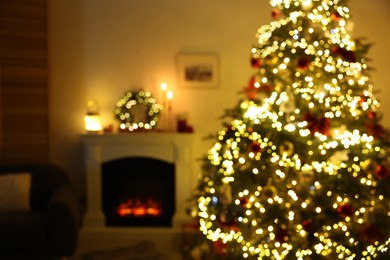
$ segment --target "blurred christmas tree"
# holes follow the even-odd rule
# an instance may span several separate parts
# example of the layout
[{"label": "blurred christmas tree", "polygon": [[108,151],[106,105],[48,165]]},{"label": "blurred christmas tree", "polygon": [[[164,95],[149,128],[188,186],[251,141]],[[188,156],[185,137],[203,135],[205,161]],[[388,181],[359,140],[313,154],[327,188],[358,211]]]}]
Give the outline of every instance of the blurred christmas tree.
[{"label": "blurred christmas tree", "polygon": [[246,96],[237,107],[225,112],[230,122],[215,136],[216,142],[204,159],[204,171],[196,193],[196,210],[194,214],[199,221],[200,229],[206,238],[214,244],[214,252],[231,259],[370,259],[388,256],[390,225],[389,218],[390,170],[388,134],[380,124],[378,113],[379,102],[374,96],[366,62],[369,45],[350,36],[350,15],[347,0],[271,0],[273,21],[257,30],[258,43],[253,47],[251,62],[256,71],[244,89]]}]

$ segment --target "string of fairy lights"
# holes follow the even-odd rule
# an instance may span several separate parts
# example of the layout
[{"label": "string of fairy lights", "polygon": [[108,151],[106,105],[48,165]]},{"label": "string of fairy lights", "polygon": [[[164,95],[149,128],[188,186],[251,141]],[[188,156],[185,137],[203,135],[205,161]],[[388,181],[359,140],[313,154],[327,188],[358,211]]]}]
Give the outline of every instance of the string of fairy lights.
[{"label": "string of fairy lights", "polygon": [[[121,122],[120,127],[121,130],[132,131],[138,130],[140,129],[149,130],[155,127],[158,123],[161,111],[164,107],[160,104],[159,104],[149,91],[138,90],[140,91],[130,91],[126,92],[124,96],[116,103],[116,107],[114,111],[115,118]],[[133,112],[137,106],[140,110],[144,110],[137,118],[137,114]]]},{"label": "string of fairy lights", "polygon": [[[204,195],[198,198],[198,214],[201,232],[212,241],[232,242],[241,247],[242,258],[256,257],[261,258],[283,259],[293,250],[297,259],[316,254],[327,256],[335,253],[339,259],[351,259],[356,256],[354,249],[357,245],[355,226],[364,224],[377,205],[385,200],[385,196],[377,190],[378,180],[373,173],[379,164],[370,158],[386,158],[386,151],[372,134],[363,131],[358,127],[346,128],[347,120],[360,122],[379,108],[379,101],[373,96],[372,86],[365,72],[367,68],[364,58],[358,60],[350,54],[357,48],[347,28],[350,16],[344,0],[270,0],[271,5],[286,16],[260,28],[257,33],[258,46],[251,49],[252,57],[261,60],[269,60],[265,67],[260,67],[253,86],[258,89],[267,84],[273,85],[273,91],[260,102],[249,99],[241,103],[242,119],[234,119],[229,129],[218,131],[218,140],[209,151],[208,160],[217,169],[222,183],[219,191],[215,188],[215,180],[207,177],[203,180],[206,186]],[[332,208],[343,217],[335,223],[327,222],[313,233],[315,243],[309,247],[304,241],[310,234],[311,223],[299,222],[297,212],[314,212],[319,219],[326,209],[320,204],[301,192],[306,189],[309,194],[323,193]],[[341,179],[345,173],[369,190],[372,199],[362,199],[358,193],[350,196],[332,189],[330,184],[323,179],[315,180],[313,176],[327,176]],[[240,171],[246,171],[259,176],[264,171],[275,174],[272,180],[285,183],[287,192],[276,191],[271,182],[243,188],[233,194],[231,186],[240,176]],[[303,160],[301,151],[296,151],[293,143],[287,140],[278,145],[272,137],[252,130],[261,126],[268,127],[272,131],[300,138],[306,149],[306,156],[313,160]],[[214,207],[219,203],[224,207],[231,203],[243,208],[237,219],[238,223],[227,225],[219,208]],[[379,252],[386,251],[390,243],[390,237],[386,234],[382,242],[375,241],[364,249],[362,254],[369,259]],[[301,115],[316,109],[323,112],[322,125],[323,131],[319,131],[312,117]],[[278,204],[284,215],[270,220],[266,214]],[[288,239],[287,230],[292,227],[303,241]],[[290,56],[306,56],[302,66],[296,69],[296,60]],[[346,244],[338,242],[332,235],[345,237]],[[331,127],[327,125],[328,120],[338,121],[336,125]],[[363,200],[359,207],[350,206],[357,200]],[[249,232],[245,227],[255,230],[255,235]],[[242,143],[249,143],[251,147],[243,146]],[[228,229],[221,228],[222,222]],[[309,187],[301,188],[309,182]],[[294,177],[289,176],[295,171]],[[298,97],[301,101],[295,102]]]}]

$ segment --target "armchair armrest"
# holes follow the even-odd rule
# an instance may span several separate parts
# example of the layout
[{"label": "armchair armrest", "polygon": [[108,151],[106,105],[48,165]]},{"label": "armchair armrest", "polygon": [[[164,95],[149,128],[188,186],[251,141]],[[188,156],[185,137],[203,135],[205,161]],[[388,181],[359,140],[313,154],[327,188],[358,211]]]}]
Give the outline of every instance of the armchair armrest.
[{"label": "armchair armrest", "polygon": [[59,187],[52,196],[45,211],[44,222],[47,238],[48,251],[54,255],[69,256],[73,254],[76,248],[78,235],[78,230],[80,226],[81,214],[81,209],[79,199],[75,190],[71,183],[66,183]]}]

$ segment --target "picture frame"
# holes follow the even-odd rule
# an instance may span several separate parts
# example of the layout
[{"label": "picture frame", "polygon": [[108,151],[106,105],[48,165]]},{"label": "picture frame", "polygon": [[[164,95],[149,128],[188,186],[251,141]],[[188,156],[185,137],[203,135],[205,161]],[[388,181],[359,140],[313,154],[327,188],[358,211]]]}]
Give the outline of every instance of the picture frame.
[{"label": "picture frame", "polygon": [[178,54],[176,58],[177,69],[178,79],[178,86],[184,88],[219,88],[219,56],[216,54]]}]

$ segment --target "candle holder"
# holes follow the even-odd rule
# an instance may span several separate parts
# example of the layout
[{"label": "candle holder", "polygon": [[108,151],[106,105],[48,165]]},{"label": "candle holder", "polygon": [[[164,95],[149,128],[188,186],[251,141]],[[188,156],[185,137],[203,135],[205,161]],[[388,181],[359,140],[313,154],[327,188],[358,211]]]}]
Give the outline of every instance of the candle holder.
[{"label": "candle holder", "polygon": [[84,117],[84,126],[86,131],[92,133],[96,133],[102,131],[102,126],[99,111],[99,107],[98,103],[94,100],[89,100],[87,103],[86,113]]},{"label": "candle holder", "polygon": [[167,99],[168,117],[167,121],[168,123],[168,128],[167,130],[171,132],[171,131],[175,131],[174,128],[173,124],[173,120],[172,105],[173,93],[170,89],[167,93]]}]

